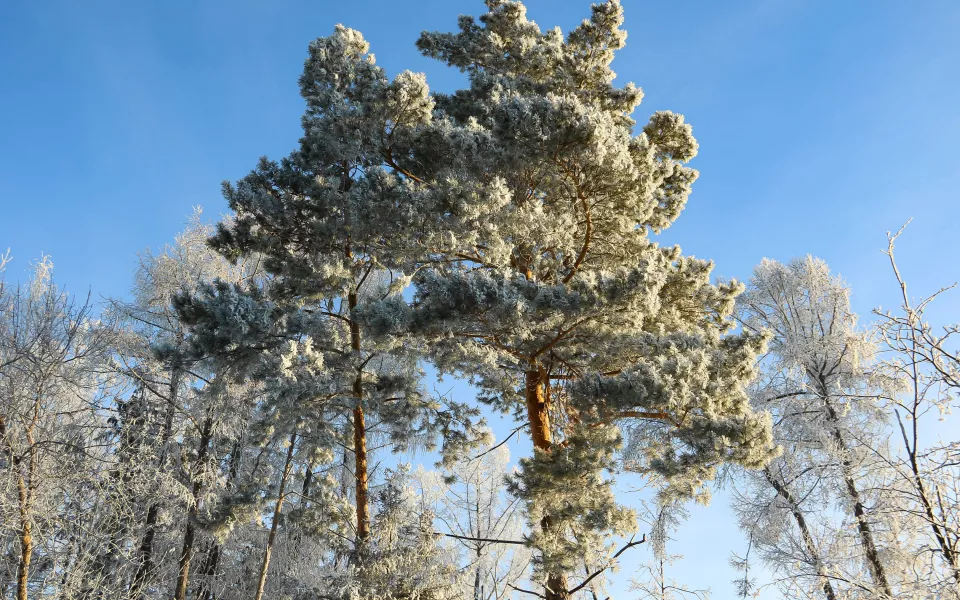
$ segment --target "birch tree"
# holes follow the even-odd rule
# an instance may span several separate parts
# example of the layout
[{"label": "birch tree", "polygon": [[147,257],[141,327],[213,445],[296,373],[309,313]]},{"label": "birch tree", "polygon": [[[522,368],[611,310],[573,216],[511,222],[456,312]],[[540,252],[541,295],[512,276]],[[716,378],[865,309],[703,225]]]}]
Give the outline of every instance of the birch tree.
[{"label": "birch tree", "polygon": [[[765,259],[756,269],[748,290],[740,299],[739,316],[745,329],[769,329],[775,334],[754,392],[756,405],[774,412],[776,440],[784,446],[784,454],[759,472],[747,477],[751,491],[738,497],[741,521],[747,526],[762,555],[788,575],[786,586],[818,591],[827,599],[842,597],[897,597],[906,594],[902,520],[885,518],[894,499],[884,491],[891,451],[884,441],[887,424],[883,412],[881,380],[875,370],[876,350],[868,331],[858,327],[856,316],[850,309],[848,288],[822,261],[808,257],[785,264]],[[836,503],[843,518],[839,523],[825,507]],[[850,541],[845,532],[852,528],[857,534]]]},{"label": "birch tree", "polygon": [[463,596],[475,600],[503,600],[512,597],[516,585],[529,574],[530,551],[522,542],[524,524],[519,499],[508,495],[506,488],[506,477],[509,472],[510,452],[506,445],[498,444],[471,457],[463,457],[441,471],[422,471],[417,474],[422,498],[436,507],[434,511],[442,533],[452,538],[464,551],[463,563],[464,579]]},{"label": "birch tree", "polygon": [[[102,480],[84,478],[98,470],[97,460],[107,460],[96,440],[99,412],[112,385],[110,355],[112,332],[108,324],[95,320],[90,302],[78,303],[52,280],[52,263],[46,257],[35,264],[32,276],[27,285],[1,289],[0,332],[5,340],[0,348],[0,466],[3,476],[0,500],[4,541],[12,539],[16,560],[15,599],[24,600],[48,587],[64,583],[78,567],[73,560],[77,538],[62,537],[61,518],[78,518],[104,498]],[[95,529],[86,529],[97,521],[86,519],[78,534],[97,538],[103,546],[111,543]],[[87,577],[97,577],[99,573],[86,571]]]},{"label": "birch tree", "polygon": [[960,355],[957,351],[956,338],[960,329],[957,325],[935,326],[928,320],[927,313],[932,302],[955,285],[942,288],[932,295],[918,299],[912,298],[895,256],[895,244],[905,226],[897,232],[888,236],[887,255],[894,280],[900,291],[901,303],[895,311],[875,309],[882,353],[882,368],[890,383],[887,409],[894,424],[893,439],[898,451],[889,462],[893,476],[890,486],[899,495],[889,518],[913,524],[919,541],[915,554],[915,583],[947,598],[956,598],[960,592],[960,491],[958,487],[958,441],[954,435],[944,441],[941,431],[949,432],[956,421],[951,415],[960,393]]}]

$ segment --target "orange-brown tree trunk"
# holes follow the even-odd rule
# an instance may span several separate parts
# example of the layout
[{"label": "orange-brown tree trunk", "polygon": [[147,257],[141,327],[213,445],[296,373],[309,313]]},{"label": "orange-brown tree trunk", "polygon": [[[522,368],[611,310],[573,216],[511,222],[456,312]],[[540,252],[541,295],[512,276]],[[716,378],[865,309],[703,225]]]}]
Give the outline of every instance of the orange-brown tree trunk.
[{"label": "orange-brown tree trunk", "polygon": [[[548,378],[545,370],[537,365],[531,364],[531,368],[525,374],[525,397],[531,437],[535,449],[545,452],[550,452],[553,444],[553,439],[549,415],[549,399],[546,393]],[[568,591],[566,573],[548,573],[545,594],[546,600],[569,600],[571,596]],[[548,514],[541,520],[541,526],[546,532],[553,527],[551,518]]]},{"label": "orange-brown tree trunk", "polygon": [[[367,448],[365,416],[362,403],[363,398],[362,375],[362,367],[358,364],[352,390],[357,403],[353,411],[353,447],[355,458],[355,498],[357,519],[356,542],[354,560],[358,560],[362,554],[365,543],[369,536],[370,528]],[[350,319],[351,349],[354,355],[359,359],[360,355],[361,343],[359,324]],[[348,305],[351,310],[357,307],[358,301],[358,296],[356,292],[351,292],[348,296]]]},{"label": "orange-brown tree trunk", "polygon": [[353,414],[356,485],[357,538],[358,550],[369,536],[370,520],[369,512],[367,460],[365,417],[362,407],[358,406],[354,409]]}]

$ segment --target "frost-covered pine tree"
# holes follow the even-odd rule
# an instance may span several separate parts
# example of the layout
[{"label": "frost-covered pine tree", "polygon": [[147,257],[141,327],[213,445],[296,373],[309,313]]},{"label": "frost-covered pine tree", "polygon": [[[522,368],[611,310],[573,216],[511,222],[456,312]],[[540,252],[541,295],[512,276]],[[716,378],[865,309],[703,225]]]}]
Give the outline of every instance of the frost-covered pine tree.
[{"label": "frost-covered pine tree", "polygon": [[425,53],[467,73],[470,86],[451,94],[433,94],[434,111],[408,144],[389,154],[394,175],[402,179],[423,221],[414,241],[422,250],[412,305],[380,312],[379,325],[412,331],[431,340],[431,358],[441,370],[469,377],[493,406],[514,414],[525,425],[536,450],[513,480],[512,489],[525,503],[531,527],[530,543],[536,550],[536,577],[550,600],[570,597],[598,573],[573,583],[567,576],[585,561],[602,571],[613,561],[612,535],[628,535],[636,529],[634,514],[614,501],[609,474],[616,471],[622,428],[630,429],[642,450],[641,468],[664,481],[664,499],[703,495],[703,484],[724,461],[760,467],[771,454],[769,421],[752,413],[744,388],[764,340],[753,335],[730,335],[729,317],[739,284],[710,284],[711,263],[683,256],[677,247],[661,248],[652,238],[678,218],[697,173],[684,164],[696,155],[697,145],[681,115],[657,112],[636,133],[631,115],[643,95],[635,86],[615,87],[611,62],[626,40],[620,3],[612,1],[594,5],[591,18],[565,36],[557,29],[542,32],[519,2],[488,0],[488,12],[478,20],[461,16],[459,33],[424,33],[417,45]]},{"label": "frost-covered pine tree", "polygon": [[[176,581],[174,597],[184,598],[190,585],[192,567],[198,566],[201,576],[219,563],[218,545],[203,523],[240,476],[229,467],[244,450],[238,446],[257,391],[245,385],[234,385],[224,368],[196,351],[186,324],[172,302],[179,296],[207,290],[214,279],[232,286],[257,279],[257,261],[230,264],[206,245],[213,228],[203,223],[197,210],[185,231],[160,252],[143,254],[136,272],[132,302],[111,302],[111,310],[127,323],[115,349],[122,364],[121,372],[134,384],[138,391],[123,404],[134,413],[119,415],[120,439],[137,439],[138,451],[130,453],[137,474],[130,483],[135,495],[135,516],[140,528],[132,530],[134,552],[130,573],[114,574],[114,579],[126,582],[133,598],[149,597]],[[198,597],[206,595],[201,581]]]},{"label": "frost-covered pine tree", "polygon": [[[371,369],[372,359],[395,351],[399,334],[415,346],[428,339],[430,357],[442,370],[472,377],[490,402],[526,421],[536,451],[512,483],[528,510],[539,575],[550,599],[568,597],[588,582],[568,583],[566,574],[585,559],[603,571],[613,557],[609,537],[635,530],[633,514],[615,503],[607,473],[615,470],[621,425],[627,423],[644,445],[643,468],[664,478],[665,497],[695,497],[721,462],[760,466],[771,452],[768,422],[752,413],[743,389],[762,338],[729,335],[729,315],[739,286],[710,284],[711,263],[682,256],[678,248],[660,248],[650,237],[678,217],[697,173],[683,165],[696,154],[696,143],[681,116],[658,112],[636,136],[630,116],[642,96],[635,87],[615,88],[610,63],[625,39],[618,2],[595,5],[592,17],[565,38],[557,29],[542,33],[517,2],[490,1],[481,22],[462,17],[460,34],[423,34],[420,49],[468,73],[471,87],[451,95],[430,95],[423,77],[406,72],[389,81],[358,33],[344,28],[312,44],[300,86],[307,103],[301,148],[279,163],[263,161],[253,174],[225,191],[236,219],[221,227],[212,244],[230,258],[258,252],[277,283],[271,296],[291,313],[322,314],[342,327],[344,366],[334,368],[351,390],[340,397],[351,402],[358,548],[369,534],[364,434],[369,413],[396,424],[391,433],[411,432],[434,410],[413,384],[411,375],[385,377]],[[360,302],[363,288],[378,271],[397,278],[379,297]],[[409,280],[416,288],[411,307],[397,293]],[[447,412],[432,420],[443,429],[460,415]]]},{"label": "frost-covered pine tree", "polygon": [[[409,236],[421,219],[415,207],[406,203],[410,182],[384,168],[393,162],[393,149],[430,116],[431,106],[422,77],[405,72],[391,81],[374,61],[361,34],[338,25],[333,35],[312,42],[299,85],[307,104],[300,148],[278,163],[263,159],[255,171],[235,185],[225,185],[225,195],[235,215],[220,226],[210,244],[229,259],[259,255],[271,279],[262,301],[271,303],[274,322],[283,321],[282,333],[296,349],[308,346],[322,357],[323,368],[311,375],[285,379],[288,408],[299,410],[314,431],[327,430],[327,448],[344,449],[344,480],[354,480],[350,490],[356,513],[349,560],[353,566],[362,565],[373,516],[369,500],[371,483],[370,446],[377,439],[396,450],[418,447],[432,448],[439,432],[447,449],[469,441],[476,411],[431,395],[422,386],[415,341],[367,335],[368,326],[354,314],[362,301],[375,303],[397,295],[407,282],[403,272],[419,249]],[[190,318],[200,326],[201,313],[216,316],[216,293]],[[198,333],[198,343],[204,346],[203,336],[218,337],[218,324]],[[253,335],[238,346],[260,344]],[[186,298],[180,308],[194,312]]]}]

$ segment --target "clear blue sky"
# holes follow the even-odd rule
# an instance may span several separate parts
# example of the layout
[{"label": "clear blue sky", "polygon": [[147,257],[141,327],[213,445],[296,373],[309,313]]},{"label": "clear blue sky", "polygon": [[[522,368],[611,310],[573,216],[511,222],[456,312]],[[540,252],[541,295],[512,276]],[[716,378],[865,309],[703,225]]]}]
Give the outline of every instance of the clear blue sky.
[{"label": "clear blue sky", "polygon": [[[809,253],[822,257],[853,286],[855,307],[864,315],[877,304],[890,305],[896,298],[881,249],[885,231],[915,217],[900,245],[902,265],[915,290],[927,291],[960,278],[960,152],[960,4],[955,0],[879,1],[771,0],[661,2],[624,0],[630,38],[614,65],[622,82],[633,81],[646,91],[638,118],[662,108],[686,114],[702,149],[694,165],[702,172],[687,210],[663,240],[680,243],[689,254],[716,259],[718,275],[744,277],[763,256],[784,260]],[[121,296],[128,290],[136,252],[168,242],[184,225],[193,205],[203,205],[212,218],[226,208],[218,193],[221,180],[242,177],[262,154],[280,158],[297,144],[301,106],[296,84],[308,42],[340,22],[364,32],[381,64],[393,74],[405,68],[426,72],[434,89],[450,90],[460,76],[418,55],[413,44],[421,29],[453,30],[457,14],[483,12],[481,0],[429,0],[401,3],[382,0],[234,1],[5,0],[0,6],[0,249],[10,246],[16,259],[7,276],[22,279],[27,263],[43,253],[53,256],[58,280],[74,292]],[[714,588],[714,598],[730,598],[727,550],[742,547],[722,502],[697,512],[678,544],[688,558],[682,572]],[[529,0],[529,14],[543,27],[571,27],[589,13],[587,0]]]}]

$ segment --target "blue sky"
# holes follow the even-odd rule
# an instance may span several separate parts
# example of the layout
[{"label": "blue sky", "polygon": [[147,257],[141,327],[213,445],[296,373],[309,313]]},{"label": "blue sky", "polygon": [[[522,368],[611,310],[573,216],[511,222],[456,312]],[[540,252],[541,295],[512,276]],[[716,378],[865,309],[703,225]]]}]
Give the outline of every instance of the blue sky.
[{"label": "blue sky", "polygon": [[[687,210],[662,239],[698,256],[715,259],[719,276],[744,278],[762,257],[786,259],[809,253],[822,257],[853,286],[855,307],[865,316],[873,306],[894,304],[897,292],[882,254],[886,232],[915,217],[900,244],[901,265],[917,294],[960,278],[960,152],[960,4],[953,0],[894,1],[758,0],[663,2],[624,0],[630,38],[614,64],[622,82],[634,81],[647,95],[637,114],[641,120],[658,108],[684,113],[702,147],[694,165],[702,172]],[[425,72],[434,89],[450,90],[460,75],[418,55],[413,44],[421,29],[453,30],[457,13],[482,13],[481,0],[428,0],[402,4],[383,0],[231,1],[7,0],[0,5],[0,249],[10,247],[15,258],[7,277],[23,279],[28,262],[43,253],[53,256],[58,280],[74,292],[121,297],[128,292],[137,252],[170,242],[198,204],[213,218],[226,208],[219,194],[220,181],[243,176],[261,155],[281,157],[296,145],[302,106],[296,84],[308,42],[340,22],[364,32],[381,64],[394,74],[405,68]],[[722,500],[709,509],[698,509],[677,545],[688,558],[677,574],[696,574],[698,586],[712,585],[715,599],[730,597],[727,551],[742,546]],[[543,27],[572,27],[589,12],[582,0],[530,0],[529,15]],[[948,315],[956,296],[941,301],[939,314]]]}]

